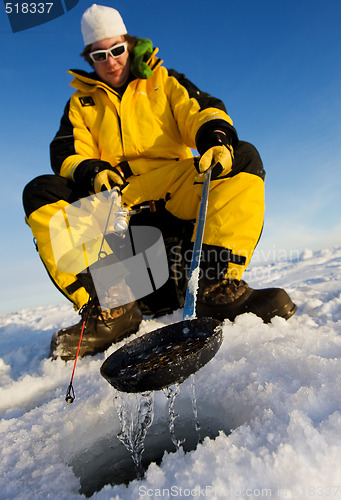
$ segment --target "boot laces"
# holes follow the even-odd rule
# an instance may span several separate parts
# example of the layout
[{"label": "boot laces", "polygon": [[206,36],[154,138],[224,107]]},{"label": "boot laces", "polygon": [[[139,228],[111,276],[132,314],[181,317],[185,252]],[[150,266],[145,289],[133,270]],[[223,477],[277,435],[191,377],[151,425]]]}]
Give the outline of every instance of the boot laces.
[{"label": "boot laces", "polygon": [[[124,313],[125,308],[121,306],[116,307],[112,309],[108,309],[103,311],[100,305],[99,301],[97,297],[93,298],[95,299],[91,299],[78,311],[82,318],[82,321],[92,319],[94,322],[94,326],[96,330],[99,321],[103,322],[106,327],[110,328],[110,324],[107,322],[116,318]],[[116,314],[113,314],[113,311],[116,311]]]},{"label": "boot laces", "polygon": [[207,287],[204,292],[203,297],[205,301],[210,301],[226,303],[232,303],[244,294],[248,286],[246,282],[242,280],[230,279],[222,279]]},{"label": "boot laces", "polygon": [[108,327],[108,324],[107,324],[102,311],[97,297],[93,298],[89,298],[91,299],[78,311],[81,316],[82,320],[87,322],[90,318],[94,321],[95,330],[97,327],[97,325],[99,321],[103,321],[104,325]]}]

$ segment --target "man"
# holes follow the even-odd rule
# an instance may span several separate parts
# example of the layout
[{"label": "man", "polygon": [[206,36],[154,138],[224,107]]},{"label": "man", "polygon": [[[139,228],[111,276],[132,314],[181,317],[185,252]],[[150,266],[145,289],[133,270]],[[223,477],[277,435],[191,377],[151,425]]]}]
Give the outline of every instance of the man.
[{"label": "man", "polygon": [[[143,316],[136,301],[101,312],[90,273],[65,271],[57,266],[53,252],[49,228],[52,216],[84,197],[117,187],[121,193],[124,206],[129,208],[156,201],[156,213],[162,214],[159,226],[165,235],[177,238],[182,254],[189,229],[194,234],[192,223],[196,219],[200,202],[204,172],[213,165],[201,264],[201,273],[196,312],[198,317],[207,316],[233,320],[240,313],[253,312],[268,322],[275,314],[288,319],[297,308],[283,289],[252,290],[241,278],[248,265],[262,230],[264,207],[264,170],[259,154],[251,144],[240,141],[222,102],[197,88],[183,75],[164,67],[150,41],[129,36],[119,13],[115,9],[94,4],[83,14],[81,25],[85,48],[82,54],[92,67],[92,72],[70,71],[74,78],[71,84],[76,90],[65,108],[59,130],[51,144],[51,163],[56,176],[40,176],[25,187],[24,204],[27,219],[37,243],[39,254],[51,278],[65,296],[73,302],[77,310],[86,311],[87,325],[80,355],[92,354],[106,348],[113,342],[137,330]],[[51,353],[69,359],[74,356],[82,327],[81,323],[56,333],[52,339]],[[88,256],[88,271],[95,263],[95,259]],[[192,149],[197,149],[200,156],[193,158]],[[151,313],[161,312],[151,306]],[[169,294],[163,294],[165,303]]]}]

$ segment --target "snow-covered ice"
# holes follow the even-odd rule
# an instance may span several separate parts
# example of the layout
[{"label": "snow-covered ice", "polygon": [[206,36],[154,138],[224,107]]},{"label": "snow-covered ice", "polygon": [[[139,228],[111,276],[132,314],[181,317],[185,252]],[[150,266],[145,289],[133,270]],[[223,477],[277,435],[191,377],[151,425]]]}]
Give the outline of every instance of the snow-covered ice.
[{"label": "snow-covered ice", "polygon": [[[196,444],[197,437],[191,406],[191,385],[189,380],[184,382],[175,404],[178,415],[174,428],[180,440],[186,436],[185,450],[172,448],[167,423],[167,398],[162,391],[155,393],[154,421],[147,435],[144,458],[149,464],[144,480],[132,480],[127,485],[118,483],[133,477],[133,466],[129,454],[117,438],[119,422],[115,404],[115,391],[99,374],[102,361],[122,344],[111,347],[106,353],[78,361],[74,381],[76,400],[66,407],[65,396],[74,363],[47,360],[51,335],[55,330],[78,321],[79,317],[67,303],[25,309],[0,315],[0,437],[1,441],[0,480],[0,500],[40,500],[45,498],[72,500],[85,498],[85,494],[96,500],[135,500],[139,498],[294,498],[341,498],[341,247],[312,252],[307,250],[294,260],[253,264],[244,276],[251,286],[284,286],[298,306],[298,312],[287,322],[277,317],[268,325],[252,314],[241,315],[234,323],[225,321],[223,344],[215,357],[195,375],[199,419],[201,423],[201,442]],[[171,315],[143,322],[137,336],[183,317],[182,310]]]}]

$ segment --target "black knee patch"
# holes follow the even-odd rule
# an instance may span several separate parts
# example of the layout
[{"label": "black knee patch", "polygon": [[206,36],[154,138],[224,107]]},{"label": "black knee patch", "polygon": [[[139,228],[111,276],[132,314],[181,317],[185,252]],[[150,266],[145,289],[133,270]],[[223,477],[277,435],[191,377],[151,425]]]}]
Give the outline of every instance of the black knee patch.
[{"label": "black knee patch", "polygon": [[234,150],[235,159],[235,163],[233,167],[232,175],[235,175],[241,172],[245,172],[253,174],[265,180],[265,172],[262,161],[258,152],[256,148],[250,143],[244,141],[240,141]]},{"label": "black knee patch", "polygon": [[83,197],[88,196],[88,192],[81,191],[74,182],[66,178],[60,176],[47,174],[38,177],[29,182],[24,189],[23,194],[23,205],[27,217],[36,210],[48,204],[51,204],[63,200],[69,203],[72,203]]}]

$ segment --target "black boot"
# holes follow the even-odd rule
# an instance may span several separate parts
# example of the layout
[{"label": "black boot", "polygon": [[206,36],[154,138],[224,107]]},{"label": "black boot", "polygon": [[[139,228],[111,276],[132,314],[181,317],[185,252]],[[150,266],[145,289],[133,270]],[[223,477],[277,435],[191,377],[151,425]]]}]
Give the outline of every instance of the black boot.
[{"label": "black boot", "polygon": [[222,279],[207,280],[204,276],[199,283],[199,289],[196,307],[196,311],[197,317],[212,317],[221,320],[228,319],[232,321],[239,315],[247,312],[251,312],[262,318],[265,323],[270,322],[273,317],[278,316],[282,317],[287,320],[295,313],[298,307],[294,304],[285,290],[278,288],[272,288],[256,290],[250,288],[245,281]]},{"label": "black boot", "polygon": [[55,359],[59,357],[66,361],[75,359],[77,351],[84,320],[87,320],[80,347],[79,356],[93,355],[104,351],[114,343],[119,341],[131,334],[137,331],[142,320],[142,314],[136,302],[132,302],[128,304],[111,309],[106,310],[102,312],[97,299],[89,302],[81,311],[82,317],[81,321],[75,325],[60,330],[55,333],[51,339],[50,352],[49,356]]}]

